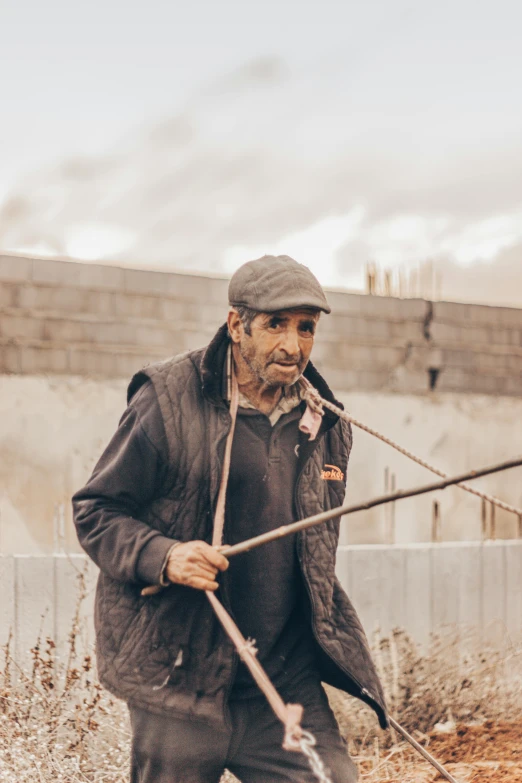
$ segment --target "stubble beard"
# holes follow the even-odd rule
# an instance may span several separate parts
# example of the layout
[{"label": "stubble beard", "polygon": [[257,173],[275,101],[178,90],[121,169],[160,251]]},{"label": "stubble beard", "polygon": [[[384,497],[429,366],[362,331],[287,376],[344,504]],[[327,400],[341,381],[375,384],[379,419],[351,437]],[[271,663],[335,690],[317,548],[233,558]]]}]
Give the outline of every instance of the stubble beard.
[{"label": "stubble beard", "polygon": [[266,363],[260,362],[255,353],[250,346],[241,341],[239,344],[239,351],[242,358],[259,384],[263,384],[268,388],[282,388],[292,386],[298,379],[302,373],[300,366],[301,362],[295,366],[295,375],[287,379],[281,379],[271,378],[269,372],[270,365],[274,360],[274,355],[270,356]]}]

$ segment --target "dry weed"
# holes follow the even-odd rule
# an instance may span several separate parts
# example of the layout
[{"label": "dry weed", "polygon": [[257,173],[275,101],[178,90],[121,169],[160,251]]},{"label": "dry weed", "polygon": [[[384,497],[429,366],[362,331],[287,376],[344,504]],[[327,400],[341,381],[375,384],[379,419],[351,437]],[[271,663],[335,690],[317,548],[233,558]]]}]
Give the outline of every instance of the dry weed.
[{"label": "dry weed", "polygon": [[[5,646],[0,678],[0,781],[8,783],[123,783],[128,779],[130,735],[125,707],[106,693],[96,680],[91,655],[78,653],[80,607],[85,591],[84,574],[79,574],[80,589],[78,603],[65,658],[58,659],[52,639],[38,639],[32,651],[32,666],[28,672],[17,667],[11,653],[11,641]],[[479,722],[487,719],[512,718],[522,715],[522,658],[515,649],[494,650],[481,647],[471,636],[466,639],[448,634],[434,640],[429,650],[423,654],[404,632],[397,631],[386,638],[376,634],[373,640],[373,653],[386,691],[390,712],[418,739],[425,739],[436,723],[459,722]],[[370,709],[344,694],[329,688],[329,696],[343,733],[348,739],[350,751],[357,757],[363,780],[372,783],[387,781],[432,781],[429,769],[419,769],[410,751],[389,732],[381,732]],[[236,779],[227,773],[221,783],[232,783]]]}]

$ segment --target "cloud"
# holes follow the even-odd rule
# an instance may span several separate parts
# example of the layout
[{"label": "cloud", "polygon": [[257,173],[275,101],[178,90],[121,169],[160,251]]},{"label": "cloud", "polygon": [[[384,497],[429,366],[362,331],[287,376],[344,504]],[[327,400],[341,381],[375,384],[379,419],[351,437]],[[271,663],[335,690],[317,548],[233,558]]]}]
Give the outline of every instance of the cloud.
[{"label": "cloud", "polygon": [[[522,208],[519,185],[522,174],[522,143],[517,140],[496,143],[475,133],[466,147],[448,142],[448,132],[437,147],[434,133],[423,136],[420,113],[405,134],[393,118],[357,111],[357,85],[350,86],[353,109],[340,117],[333,87],[326,102],[318,91],[326,74],[291,73],[279,58],[259,58],[214,81],[195,95],[178,115],[145,129],[112,154],[67,161],[20,184],[0,212],[0,246],[6,249],[46,248],[49,253],[199,271],[229,271],[242,260],[267,252],[287,252],[316,265],[326,284],[353,286],[368,261],[391,266],[412,266],[429,257],[438,261],[445,280],[462,281],[468,275],[462,265],[475,263],[479,272],[474,276],[473,297],[505,296],[488,282],[492,267],[505,271],[520,258],[511,252],[521,242]],[[459,282],[454,291],[466,290]]]}]

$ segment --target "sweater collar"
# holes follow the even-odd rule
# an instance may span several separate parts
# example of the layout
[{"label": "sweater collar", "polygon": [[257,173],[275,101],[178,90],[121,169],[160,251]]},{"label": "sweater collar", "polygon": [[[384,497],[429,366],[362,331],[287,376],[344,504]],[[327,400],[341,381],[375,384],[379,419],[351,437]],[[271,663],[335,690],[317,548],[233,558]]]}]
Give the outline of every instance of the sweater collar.
[{"label": "sweater collar", "polygon": [[[203,391],[212,403],[219,406],[225,406],[225,402],[223,390],[223,376],[230,339],[226,322],[220,327],[211,341],[202,353],[199,370],[201,375]],[[343,410],[343,404],[337,400],[325,380],[310,360],[303,374],[319,393],[321,397],[331,402]],[[322,430],[328,429],[337,422],[338,416],[326,408],[324,413]]]}]

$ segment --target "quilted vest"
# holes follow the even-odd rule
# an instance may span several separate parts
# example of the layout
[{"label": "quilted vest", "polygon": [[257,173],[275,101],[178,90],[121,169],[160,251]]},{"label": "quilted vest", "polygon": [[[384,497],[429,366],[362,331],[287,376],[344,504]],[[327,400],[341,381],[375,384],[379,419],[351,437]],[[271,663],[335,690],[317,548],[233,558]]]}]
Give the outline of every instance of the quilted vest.
[{"label": "quilted vest", "polygon": [[[237,664],[237,654],[221,628],[203,592],[174,584],[154,596],[141,597],[141,584],[119,582],[100,573],[96,598],[97,661],[100,681],[111,692],[135,706],[161,714],[166,713],[209,721],[226,720],[228,697]],[[169,468],[160,494],[139,517],[166,536],[183,541],[202,539],[211,542],[212,521],[218,492],[225,441],[230,427],[230,416],[222,395],[222,376],[228,338],[224,325],[207,348],[191,352],[145,368],[133,378],[129,387],[129,400],[147,380],[154,384],[168,439]],[[367,702],[375,710],[382,726],[387,727],[384,697],[362,626],[352,605],[335,576],[335,561],[339,532],[339,518],[298,534],[298,557],[310,601],[312,627],[317,646],[318,663],[323,680]],[[343,504],[347,468],[352,439],[350,426],[328,411],[319,437],[301,450],[295,502],[300,519]],[[304,374],[325,398],[335,401],[331,391],[310,362]],[[220,598],[228,606],[226,571],[221,577]],[[325,480],[325,465],[339,468],[333,479]]]}]

